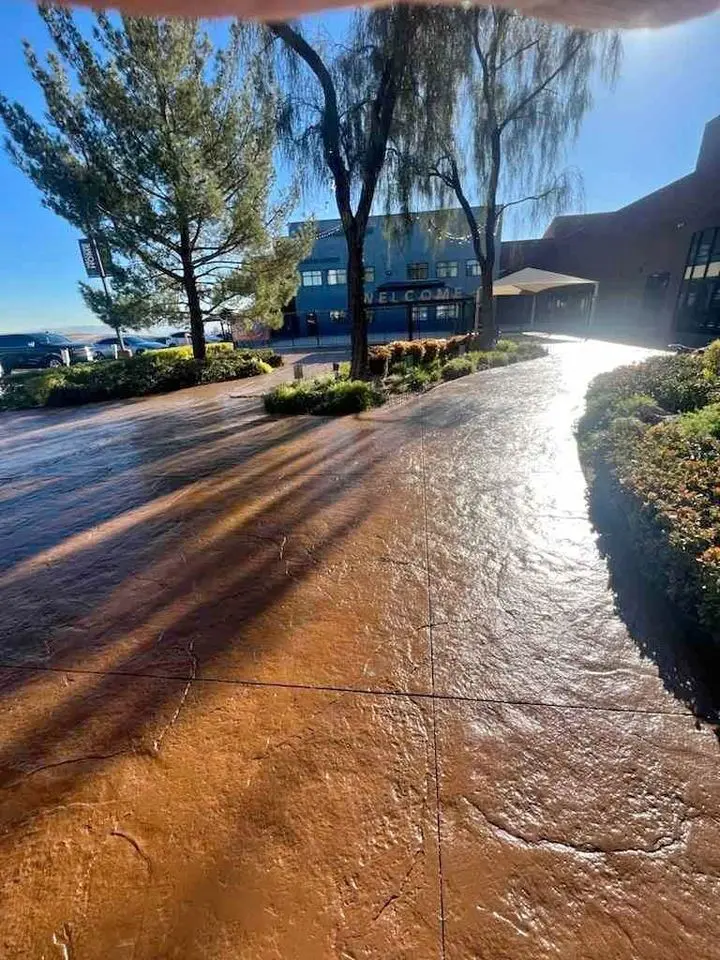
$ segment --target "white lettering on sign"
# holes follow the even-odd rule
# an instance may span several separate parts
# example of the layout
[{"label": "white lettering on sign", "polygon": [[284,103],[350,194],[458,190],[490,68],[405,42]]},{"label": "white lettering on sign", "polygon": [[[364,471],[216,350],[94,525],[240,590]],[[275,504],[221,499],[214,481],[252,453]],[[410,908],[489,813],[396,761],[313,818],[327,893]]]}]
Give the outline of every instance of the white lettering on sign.
[{"label": "white lettering on sign", "polygon": [[411,290],[407,290],[405,294],[405,298],[406,302],[410,302],[414,301],[415,297],[415,291]]},{"label": "white lettering on sign", "polygon": [[385,291],[381,291],[378,295],[378,302],[382,304],[388,303],[387,294]]},{"label": "white lettering on sign", "polygon": [[429,290],[422,290],[420,293],[420,300],[427,301],[431,300],[433,297],[433,291]]}]

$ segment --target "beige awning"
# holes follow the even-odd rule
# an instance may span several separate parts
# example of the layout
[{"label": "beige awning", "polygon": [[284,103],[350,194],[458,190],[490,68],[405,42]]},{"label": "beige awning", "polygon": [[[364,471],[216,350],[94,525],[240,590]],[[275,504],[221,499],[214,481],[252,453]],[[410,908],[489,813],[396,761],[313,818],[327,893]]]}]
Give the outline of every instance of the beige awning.
[{"label": "beige awning", "polygon": [[495,281],[493,288],[494,296],[513,296],[527,294],[537,294],[553,288],[575,285],[589,285],[596,284],[593,280],[551,272],[532,267],[528,267]]}]

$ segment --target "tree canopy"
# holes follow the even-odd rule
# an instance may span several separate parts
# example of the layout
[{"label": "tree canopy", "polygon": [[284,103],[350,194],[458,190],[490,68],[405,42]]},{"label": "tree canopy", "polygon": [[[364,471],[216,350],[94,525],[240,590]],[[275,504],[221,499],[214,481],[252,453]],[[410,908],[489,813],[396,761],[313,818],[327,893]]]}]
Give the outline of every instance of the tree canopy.
[{"label": "tree canopy", "polygon": [[268,29],[281,41],[280,76],[284,78],[285,100],[284,120],[285,140],[291,158],[305,167],[307,181],[331,182],[347,246],[348,315],[352,326],[352,376],[364,376],[367,362],[367,321],[363,291],[363,247],[368,220],[385,173],[388,147],[403,130],[416,124],[426,111],[452,94],[457,61],[451,54],[453,35],[442,31],[442,16],[436,7],[395,5],[381,8],[362,8],[355,13],[348,35],[336,43],[320,36],[310,37],[299,24],[271,23]]},{"label": "tree canopy", "polygon": [[13,159],[42,192],[44,204],[83,232],[91,232],[112,250],[117,296],[111,306],[101,293],[84,285],[85,301],[106,321],[135,327],[162,316],[189,318],[195,355],[205,357],[204,321],[224,309],[241,310],[248,319],[279,325],[282,307],[297,289],[297,263],[308,247],[305,236],[279,236],[294,197],[276,195],[273,165],[279,102],[266,66],[262,37],[255,29],[234,24],[226,46],[216,50],[197,20],[117,18],[99,12],[87,36],[66,8],[48,4],[39,8],[54,47],[45,62],[25,43],[26,63],[46,102],[46,123],[37,120],[21,105],[0,97],[0,113],[8,132],[6,144]]},{"label": "tree canopy", "polygon": [[[397,191],[391,197],[407,212],[414,203],[459,204],[466,216],[469,232],[481,270],[483,301],[483,335],[490,341],[495,335],[492,289],[497,249],[496,239],[500,223],[515,211],[530,221],[562,212],[579,194],[581,186],[578,174],[563,167],[566,148],[576,137],[592,101],[594,83],[614,80],[622,51],[617,33],[590,32],[535,20],[508,9],[492,7],[446,9],[446,29],[456,37],[457,55],[466,67],[453,96],[445,101],[431,101],[425,123],[405,126],[401,148],[392,154],[390,172]],[[474,203],[481,205],[482,220],[475,215]]]}]

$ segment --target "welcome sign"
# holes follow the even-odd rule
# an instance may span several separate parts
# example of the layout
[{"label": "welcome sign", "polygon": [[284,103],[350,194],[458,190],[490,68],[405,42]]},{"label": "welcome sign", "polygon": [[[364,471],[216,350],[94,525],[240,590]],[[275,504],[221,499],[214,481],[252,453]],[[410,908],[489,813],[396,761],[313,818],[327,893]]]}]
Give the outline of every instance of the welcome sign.
[{"label": "welcome sign", "polygon": [[441,286],[421,287],[390,289],[378,289],[365,295],[365,304],[370,305],[376,304],[383,305],[397,305],[417,303],[429,303],[460,299],[466,299],[472,296],[460,288],[452,288]]}]

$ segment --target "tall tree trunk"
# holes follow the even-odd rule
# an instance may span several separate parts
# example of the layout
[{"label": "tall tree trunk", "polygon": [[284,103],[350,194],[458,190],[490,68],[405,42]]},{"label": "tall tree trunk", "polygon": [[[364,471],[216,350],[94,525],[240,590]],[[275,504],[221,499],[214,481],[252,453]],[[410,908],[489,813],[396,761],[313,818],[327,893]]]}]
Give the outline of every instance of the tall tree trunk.
[{"label": "tall tree trunk", "polygon": [[367,376],[368,358],[367,327],[367,314],[364,301],[364,268],[363,237],[356,228],[347,233],[348,254],[347,281],[348,312],[351,329],[352,358],[351,363],[351,379],[363,379]]},{"label": "tall tree trunk", "polygon": [[180,230],[180,237],[181,255],[183,267],[183,284],[188,306],[190,321],[190,329],[193,351],[193,355],[196,360],[204,360],[206,356],[206,348],[203,315],[197,285],[190,244],[189,229],[183,225]]},{"label": "tall tree trunk", "polygon": [[481,349],[487,349],[493,346],[497,338],[497,331],[493,285],[496,254],[497,204],[497,195],[501,163],[501,130],[497,126],[490,136],[491,156],[491,167],[486,196],[485,215],[485,255],[481,263],[482,282],[481,317],[482,326],[481,335]]}]

